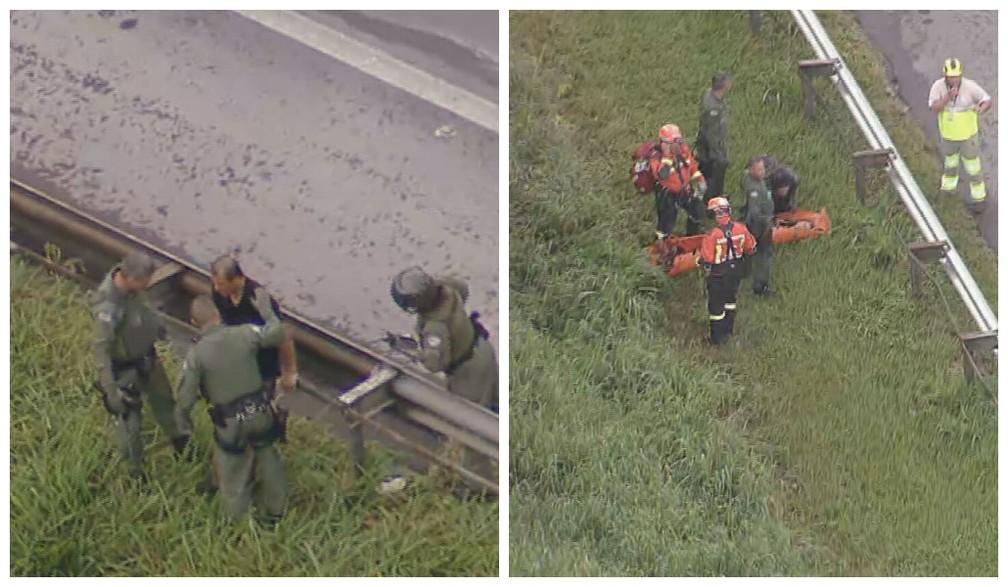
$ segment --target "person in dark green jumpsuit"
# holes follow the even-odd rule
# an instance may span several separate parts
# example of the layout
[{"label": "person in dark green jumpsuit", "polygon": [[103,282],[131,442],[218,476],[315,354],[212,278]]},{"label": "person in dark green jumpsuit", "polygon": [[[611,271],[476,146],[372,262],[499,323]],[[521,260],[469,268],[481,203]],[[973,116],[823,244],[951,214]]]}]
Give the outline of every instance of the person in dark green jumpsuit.
[{"label": "person in dark green jumpsuit", "polygon": [[478,315],[467,316],[464,305],[469,293],[467,285],[460,280],[450,277],[433,278],[417,266],[401,271],[393,280],[390,291],[394,300],[402,309],[417,315],[416,329],[419,346],[418,359],[431,372],[443,372],[446,376],[449,390],[470,400],[496,410],[498,402],[498,367],[496,357],[487,332],[477,319]]},{"label": "person in dark green jumpsuit", "polygon": [[155,341],[164,336],[164,326],[161,319],[149,305],[144,292],[155,269],[154,261],[144,253],[134,252],[113,268],[91,296],[91,311],[95,325],[94,348],[104,406],[114,417],[119,451],[131,477],[145,480],[143,446],[141,435],[143,403],[148,403],[156,421],[180,455],[189,441],[189,434],[178,431],[173,416],[175,405],[169,381],[154,346]]},{"label": "person in dark green jumpsuit", "polygon": [[253,302],[265,321],[265,325],[246,324],[225,327],[214,303],[207,295],[194,298],[191,307],[191,320],[201,331],[200,338],[187,354],[177,392],[178,402],[175,416],[179,429],[188,433],[192,432],[191,410],[200,396],[211,404],[210,414],[214,425],[215,448],[213,458],[224,512],[232,519],[239,519],[249,511],[253,497],[253,480],[258,483],[259,492],[256,496],[265,522],[274,523],[282,517],[286,508],[287,492],[285,473],[276,442],[280,434],[279,422],[260,373],[257,355],[262,348],[274,348],[284,340],[283,328],[271,305],[269,296],[259,289]]},{"label": "person in dark green jumpsuit", "polygon": [[724,194],[724,177],[729,164],[728,142],[730,113],[725,97],[732,84],[731,75],[727,72],[718,72],[713,76],[711,86],[703,94],[700,107],[700,122],[695,145],[695,150],[700,170],[708,184],[706,199]]},{"label": "person in dark green jumpsuit", "polygon": [[743,219],[748,229],[756,239],[757,245],[752,260],[752,288],[755,295],[773,295],[769,285],[774,248],[772,240],[774,205],[773,199],[765,180],[766,176],[765,162],[763,156],[755,156],[750,159],[743,174],[741,184],[742,195],[746,199]]}]

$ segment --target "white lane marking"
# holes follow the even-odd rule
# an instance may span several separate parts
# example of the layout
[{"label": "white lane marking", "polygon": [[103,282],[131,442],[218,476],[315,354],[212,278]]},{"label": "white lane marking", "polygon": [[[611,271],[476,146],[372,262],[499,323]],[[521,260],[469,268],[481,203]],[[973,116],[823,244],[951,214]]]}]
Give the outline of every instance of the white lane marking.
[{"label": "white lane marking", "polygon": [[240,15],[349,65],[384,82],[403,90],[494,132],[499,134],[498,105],[402,61],[383,51],[365,44],[339,31],[327,27],[305,16],[287,11],[235,11]]}]

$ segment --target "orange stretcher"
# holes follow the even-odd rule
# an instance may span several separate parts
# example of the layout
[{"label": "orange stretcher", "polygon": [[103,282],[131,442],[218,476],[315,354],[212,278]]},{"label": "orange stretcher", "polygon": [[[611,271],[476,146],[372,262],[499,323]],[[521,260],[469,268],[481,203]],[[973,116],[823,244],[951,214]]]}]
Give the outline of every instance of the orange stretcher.
[{"label": "orange stretcher", "polygon": [[[674,277],[698,267],[700,249],[704,235],[683,236],[671,235],[664,239],[654,242],[645,249],[652,264],[664,267],[665,273],[670,277]],[[817,212],[806,210],[796,210],[775,214],[772,240],[775,245],[794,242],[829,234],[831,230],[831,223],[827,212],[824,208]]]}]

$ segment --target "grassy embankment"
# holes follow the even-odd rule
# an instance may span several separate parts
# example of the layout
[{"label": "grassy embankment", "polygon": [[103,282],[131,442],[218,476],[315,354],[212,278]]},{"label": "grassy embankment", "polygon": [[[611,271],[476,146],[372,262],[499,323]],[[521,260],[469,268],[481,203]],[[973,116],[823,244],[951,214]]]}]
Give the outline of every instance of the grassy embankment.
[{"label": "grassy embankment", "polygon": [[[871,182],[883,202],[876,209],[856,202],[851,152],[867,147],[829,81],[819,80],[819,116],[805,122],[796,61],[815,56],[787,13],[765,14],[763,36],[751,38],[745,12],[703,12],[647,14],[511,13],[510,84],[511,574],[781,574],[990,575],[996,573],[996,409],[985,389],[964,385],[958,346],[934,284],[920,301],[910,299],[905,248],[917,232],[883,177]],[[743,161],[752,153],[767,152],[794,166],[803,177],[799,205],[830,210],[834,229],[830,237],[779,247],[774,272],[775,299],[757,300],[742,286],[734,345],[714,351],[705,344],[706,308],[699,275],[670,280],[643,262],[642,248],[653,235],[653,199],[634,195],[628,179],[630,149],[672,120],[694,137],[700,96],[715,69],[733,70],[731,164],[726,183],[735,203]],[[849,14],[828,14],[825,23],[925,191],[937,186],[939,169],[922,131],[887,91],[881,62]],[[957,202],[934,200],[935,209],[992,304],[996,308],[996,261]],[[964,331],[973,327],[940,270],[933,270]]]},{"label": "grassy embankment", "polygon": [[[374,448],[368,475],[357,481],[345,446],[330,437],[319,424],[292,418],[289,444],[282,447],[292,492],[289,513],[275,531],[265,531],[248,517],[244,523],[230,524],[219,512],[217,504],[194,491],[205,465],[178,463],[149,415],[144,420],[151,485],[141,490],[128,481],[114,454],[111,428],[92,383],[91,324],[81,288],[68,281],[57,282],[34,267],[12,258],[11,293],[11,575],[180,575],[184,576],[497,575],[498,509],[496,503],[461,502],[447,494],[436,479],[419,477],[417,486],[401,499],[383,498],[372,489],[389,456]],[[204,451],[213,439],[204,409],[196,406],[197,444]],[[173,382],[178,365],[170,353],[163,352]]]}]

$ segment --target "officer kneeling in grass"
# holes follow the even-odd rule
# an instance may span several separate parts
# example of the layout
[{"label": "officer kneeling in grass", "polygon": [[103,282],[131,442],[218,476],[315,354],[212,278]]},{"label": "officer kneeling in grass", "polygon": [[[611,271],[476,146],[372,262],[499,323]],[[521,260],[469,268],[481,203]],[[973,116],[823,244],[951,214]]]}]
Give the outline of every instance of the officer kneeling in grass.
[{"label": "officer kneeling in grass", "polygon": [[265,320],[265,325],[244,324],[235,326],[222,326],[220,314],[211,298],[202,295],[193,300],[190,311],[193,324],[201,330],[201,336],[186,357],[177,393],[176,419],[180,430],[192,433],[190,413],[199,396],[210,402],[216,447],[213,458],[225,511],[233,520],[242,517],[250,507],[254,479],[260,484],[259,504],[265,509],[264,521],[272,525],[284,514],[287,496],[286,479],[279,452],[274,443],[283,433],[260,374],[257,354],[262,348],[274,348],[284,340],[282,325],[271,306],[269,296],[259,289],[252,302]]}]

